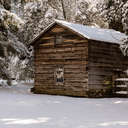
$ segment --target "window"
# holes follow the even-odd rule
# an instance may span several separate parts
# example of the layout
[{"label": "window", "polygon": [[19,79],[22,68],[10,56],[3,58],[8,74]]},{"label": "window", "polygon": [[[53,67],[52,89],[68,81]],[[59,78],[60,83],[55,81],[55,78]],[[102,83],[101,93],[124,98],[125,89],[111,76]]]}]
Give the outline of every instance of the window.
[{"label": "window", "polygon": [[63,37],[60,35],[56,35],[54,39],[54,41],[55,45],[62,44],[63,40]]},{"label": "window", "polygon": [[55,74],[54,74],[56,85],[63,85],[64,81],[64,70],[63,66],[57,66],[55,70]]}]

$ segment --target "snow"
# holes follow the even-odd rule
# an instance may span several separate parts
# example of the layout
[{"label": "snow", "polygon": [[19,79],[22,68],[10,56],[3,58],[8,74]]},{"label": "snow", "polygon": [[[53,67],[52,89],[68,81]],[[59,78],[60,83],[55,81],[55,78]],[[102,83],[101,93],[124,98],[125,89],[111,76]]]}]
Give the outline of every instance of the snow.
[{"label": "snow", "polygon": [[32,86],[27,84],[26,86],[23,82],[17,85],[15,81],[14,86],[10,87],[1,87],[0,90],[0,96],[1,100],[0,105],[0,128],[128,128],[128,99],[124,98],[120,99],[121,98],[111,98],[99,99],[77,98],[60,96],[42,95],[38,94],[33,94],[29,91]]},{"label": "snow", "polygon": [[127,91],[118,91],[115,93],[120,94],[128,94]]},{"label": "snow", "polygon": [[56,22],[73,30],[76,32],[77,32],[86,38],[89,39],[100,41],[108,42],[111,43],[115,43],[120,44],[123,39],[127,37],[126,35],[120,32],[116,31],[112,29],[103,29],[96,27],[92,26],[88,26],[84,25],[71,23],[64,21],[59,20],[55,20],[55,22]]},{"label": "snow", "polygon": [[127,87],[127,85],[116,85],[116,87]]},{"label": "snow", "polygon": [[128,81],[128,78],[117,78],[116,81]]},{"label": "snow", "polygon": [[7,81],[7,80],[0,79],[0,86],[8,86]]}]

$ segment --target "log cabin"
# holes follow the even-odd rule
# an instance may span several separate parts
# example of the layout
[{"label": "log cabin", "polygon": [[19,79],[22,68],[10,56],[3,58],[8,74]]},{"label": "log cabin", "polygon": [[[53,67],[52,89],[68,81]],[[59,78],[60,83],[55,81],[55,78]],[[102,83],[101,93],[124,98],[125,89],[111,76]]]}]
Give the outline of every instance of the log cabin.
[{"label": "log cabin", "polygon": [[128,67],[128,58],[123,55],[120,49],[120,45],[121,40],[125,38],[126,35],[117,31],[110,29],[103,29],[90,26],[86,26],[79,24],[71,23],[64,21],[56,20],[51,24],[44,30],[35,38],[34,38],[30,44],[34,49],[34,54],[35,76],[35,81],[34,88],[31,90],[35,93],[40,94],[46,94],[61,95],[81,97],[108,97],[112,96],[112,90],[114,77],[118,74],[118,71],[125,71]]}]

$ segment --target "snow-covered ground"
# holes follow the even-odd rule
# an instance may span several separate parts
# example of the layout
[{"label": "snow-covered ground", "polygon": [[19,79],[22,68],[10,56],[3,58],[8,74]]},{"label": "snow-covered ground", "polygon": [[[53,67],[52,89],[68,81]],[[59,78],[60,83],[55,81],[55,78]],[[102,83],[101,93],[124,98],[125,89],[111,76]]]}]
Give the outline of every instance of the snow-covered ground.
[{"label": "snow-covered ground", "polygon": [[41,95],[31,94],[29,91],[30,85],[26,86],[22,84],[19,85],[21,86],[16,86],[16,85],[10,88],[4,87],[5,88],[0,87],[0,128],[128,128],[128,99],[111,98],[109,99],[96,99],[80,98],[76,98],[60,96]]}]

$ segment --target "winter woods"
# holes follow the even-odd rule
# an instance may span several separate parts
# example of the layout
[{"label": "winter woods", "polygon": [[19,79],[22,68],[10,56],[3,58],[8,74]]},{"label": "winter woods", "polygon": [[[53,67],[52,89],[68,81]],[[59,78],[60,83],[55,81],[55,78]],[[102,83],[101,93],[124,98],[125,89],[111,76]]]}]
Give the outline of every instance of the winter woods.
[{"label": "winter woods", "polygon": [[11,7],[11,3],[8,3],[8,9],[5,5],[5,2],[1,1],[1,5],[3,5],[0,9],[0,54],[0,60],[1,69],[0,67],[1,77],[3,79],[8,79],[8,83],[10,86],[12,77],[12,72],[16,72],[14,70],[10,68],[10,64],[15,60],[10,58],[14,58],[17,57],[21,60],[29,55],[28,50],[24,43],[20,41],[19,36],[18,38],[18,33],[22,32],[20,31],[24,25],[24,24],[23,20],[14,13],[13,13],[10,11]]},{"label": "winter woods", "polygon": [[[67,21],[100,27],[107,28],[111,28],[128,34],[128,1],[126,0],[89,0],[0,0],[0,64],[2,68],[0,69],[1,75],[0,75],[2,79],[7,79],[11,80],[14,75],[16,80],[21,78],[24,79],[22,76],[32,77],[31,75],[33,70],[32,61],[33,57],[32,56],[32,50],[29,46],[30,41],[44,29],[50,23],[55,19],[67,20]],[[127,54],[127,48],[128,40],[124,40],[120,48]],[[28,69],[30,72],[30,76],[27,71]],[[15,65],[13,60],[16,60]]]}]

